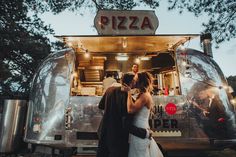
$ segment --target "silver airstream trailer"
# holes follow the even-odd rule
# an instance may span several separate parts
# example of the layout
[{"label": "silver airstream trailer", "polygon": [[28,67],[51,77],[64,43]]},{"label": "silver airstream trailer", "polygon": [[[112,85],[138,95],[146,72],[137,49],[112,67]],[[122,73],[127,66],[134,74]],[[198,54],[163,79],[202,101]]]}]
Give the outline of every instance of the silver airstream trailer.
[{"label": "silver airstream trailer", "polygon": [[236,139],[235,106],[230,100],[233,99],[230,93],[228,85],[222,72],[213,59],[208,42],[207,36],[201,38],[206,51],[202,52],[193,49],[185,48],[180,48],[184,43],[200,36],[195,34],[193,35],[170,35],[106,36],[56,36],[67,44],[72,48],[60,51],[50,55],[40,66],[33,79],[29,103],[25,136],[24,140],[29,143],[35,144],[46,145],[59,148],[72,147],[83,148],[96,148],[97,144],[97,130],[103,113],[98,108],[98,104],[103,94],[103,80],[106,73],[113,73],[115,78],[119,83],[122,73],[131,71],[132,64],[139,63],[139,71],[148,71],[153,74],[155,88],[153,92],[153,99],[155,103],[154,111],[150,119],[150,125],[154,133],[153,135],[157,142],[166,150],[171,150],[204,149],[230,147],[235,146]]}]

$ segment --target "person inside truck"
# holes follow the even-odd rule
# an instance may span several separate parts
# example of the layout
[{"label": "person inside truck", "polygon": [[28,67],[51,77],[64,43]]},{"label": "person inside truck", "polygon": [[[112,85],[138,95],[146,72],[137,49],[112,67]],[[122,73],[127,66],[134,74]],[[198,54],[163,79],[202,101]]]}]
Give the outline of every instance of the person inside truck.
[{"label": "person inside truck", "polygon": [[154,79],[153,84],[153,91],[152,91],[154,95],[161,95],[161,91],[158,86],[158,82],[157,79]]},{"label": "person inside truck", "polygon": [[106,77],[103,81],[103,93],[105,93],[105,92],[108,88],[112,86],[113,83],[117,83],[116,79],[114,79],[114,77],[111,72],[107,72]]},{"label": "person inside truck", "polygon": [[139,71],[139,65],[137,64],[133,64],[132,67],[132,72],[135,76]]}]

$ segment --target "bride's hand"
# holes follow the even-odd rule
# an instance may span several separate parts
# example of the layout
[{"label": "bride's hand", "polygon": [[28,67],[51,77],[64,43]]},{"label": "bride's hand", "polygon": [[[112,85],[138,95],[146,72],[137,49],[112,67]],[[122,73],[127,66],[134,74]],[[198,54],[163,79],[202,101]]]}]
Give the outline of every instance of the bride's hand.
[{"label": "bride's hand", "polygon": [[128,92],[132,89],[126,84],[123,84],[122,87],[122,91],[124,91]]},{"label": "bride's hand", "polygon": [[152,137],[153,131],[149,128],[145,129],[147,130],[148,134],[147,138],[151,139]]},{"label": "bride's hand", "polygon": [[129,92],[131,89],[130,87],[125,87],[124,86],[123,91]]}]

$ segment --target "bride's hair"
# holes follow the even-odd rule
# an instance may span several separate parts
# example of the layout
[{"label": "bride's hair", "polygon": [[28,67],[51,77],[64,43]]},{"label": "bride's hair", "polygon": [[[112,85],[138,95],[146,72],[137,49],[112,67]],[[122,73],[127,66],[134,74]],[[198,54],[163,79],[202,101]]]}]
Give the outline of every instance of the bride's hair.
[{"label": "bride's hair", "polygon": [[141,93],[147,92],[151,92],[153,89],[153,79],[152,74],[151,74],[148,72],[140,72],[142,73],[138,73],[138,76],[137,85]]},{"label": "bride's hair", "polygon": [[135,75],[132,73],[126,73],[122,75],[121,82],[123,84],[130,85],[131,81],[132,82]]}]

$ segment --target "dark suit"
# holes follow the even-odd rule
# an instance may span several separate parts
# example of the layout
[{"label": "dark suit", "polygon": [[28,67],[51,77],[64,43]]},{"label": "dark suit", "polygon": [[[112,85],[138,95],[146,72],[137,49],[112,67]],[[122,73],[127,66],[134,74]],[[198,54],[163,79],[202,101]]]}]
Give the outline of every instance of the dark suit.
[{"label": "dark suit", "polygon": [[138,128],[132,125],[132,120],[133,116],[128,114],[127,111],[127,92],[121,91],[121,87],[109,87],[106,92],[102,98],[99,104],[99,108],[104,110],[103,120],[102,121],[101,126],[101,130],[98,148],[97,153],[97,157],[127,157],[128,155],[128,149],[129,147],[128,142],[129,132],[141,138],[145,138],[146,136],[146,129],[140,128]]}]

